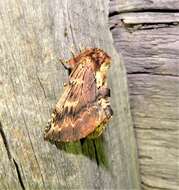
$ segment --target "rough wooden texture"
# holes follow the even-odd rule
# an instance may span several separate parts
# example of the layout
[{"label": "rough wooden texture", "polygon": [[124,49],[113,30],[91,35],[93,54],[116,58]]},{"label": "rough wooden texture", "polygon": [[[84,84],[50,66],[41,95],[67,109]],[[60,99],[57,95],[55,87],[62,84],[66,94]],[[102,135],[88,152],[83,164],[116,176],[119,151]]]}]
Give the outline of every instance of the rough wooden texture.
[{"label": "rough wooden texture", "polygon": [[131,0],[111,0],[110,3],[110,14],[114,14],[118,12],[118,13],[123,12],[129,12],[136,11],[140,11],[140,12],[148,10],[159,11],[159,12],[162,11],[179,11],[179,1],[177,0]]},{"label": "rough wooden texture", "polygon": [[179,13],[165,13],[147,12],[143,12],[141,13],[122,13],[114,16],[113,19],[110,20],[110,24],[113,25],[117,22],[121,20],[125,24],[131,25],[138,24],[161,24],[163,23],[168,24],[172,23],[177,24],[179,21]]},{"label": "rough wooden texture", "polygon": [[[0,73],[0,119],[2,123],[0,130],[1,137],[0,142],[0,189],[50,189],[139,189],[139,180],[137,167],[135,143],[129,108],[125,70],[113,46],[112,36],[108,28],[108,1],[93,0],[83,1],[59,0],[29,1],[31,0],[19,1],[11,0],[13,1],[0,1],[0,58],[1,62]],[[56,146],[43,141],[43,130],[50,116],[52,108],[57,101],[62,89],[63,83],[67,78],[67,73],[59,63],[57,58],[67,59],[71,57],[70,49],[73,49],[78,54],[80,47],[100,47],[109,53],[112,57],[113,62],[109,75],[109,84],[112,90],[112,105],[114,112],[114,116],[103,137],[95,140],[85,140],[81,142],[71,143],[61,146]]]},{"label": "rough wooden texture", "polygon": [[[143,13],[129,13],[121,14],[111,17],[110,24],[111,29],[115,43],[116,48],[121,54],[127,69],[128,77],[128,81],[130,89],[130,97],[131,109],[136,133],[138,148],[142,189],[146,190],[159,189],[175,190],[179,189],[179,103],[179,28],[178,24],[179,18],[179,14],[168,13],[147,12]],[[160,6],[162,7],[167,1],[162,1]]]}]

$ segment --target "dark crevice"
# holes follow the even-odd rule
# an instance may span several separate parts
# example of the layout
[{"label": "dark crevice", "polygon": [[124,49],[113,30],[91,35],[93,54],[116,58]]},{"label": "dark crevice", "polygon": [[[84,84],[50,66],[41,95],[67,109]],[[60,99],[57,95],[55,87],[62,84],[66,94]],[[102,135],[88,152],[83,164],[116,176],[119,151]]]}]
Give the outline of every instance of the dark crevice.
[{"label": "dark crevice", "polygon": [[117,23],[113,25],[109,28],[110,30],[110,31],[114,29],[118,26],[118,23]]},{"label": "dark crevice", "polygon": [[97,148],[94,140],[93,142],[95,153],[95,159],[98,166],[99,166],[100,163],[99,162]]},{"label": "dark crevice", "polygon": [[40,165],[37,158],[34,148],[30,135],[29,130],[27,126],[26,120],[24,114],[22,114],[22,117],[26,128],[28,137],[31,145],[32,151],[33,151],[36,162],[39,169],[43,184],[46,190],[45,183],[41,170]]},{"label": "dark crevice", "polygon": [[123,27],[127,29],[130,33],[138,30],[151,30],[165,28],[170,28],[175,27],[179,25],[179,22],[173,21],[175,22],[170,21],[172,22],[164,22],[148,23],[126,23],[125,24],[124,19],[119,19],[119,22],[116,23],[111,26],[110,27],[110,31],[111,31],[118,27]]},{"label": "dark crevice", "polygon": [[5,147],[9,160],[13,159],[12,158],[8,143],[5,135],[1,121],[0,122],[0,133]]},{"label": "dark crevice", "polygon": [[8,158],[11,163],[12,160],[15,167],[19,182],[22,189],[25,190],[25,186],[24,186],[20,171],[19,167],[17,163],[14,158],[13,158],[11,153],[10,150],[6,136],[4,132],[3,127],[1,121],[0,122],[0,134],[2,138],[7,154]]},{"label": "dark crevice", "polygon": [[151,72],[145,71],[135,71],[133,72],[127,72],[128,75],[133,74],[151,74]]},{"label": "dark crevice", "polygon": [[127,75],[140,74],[146,74],[156,76],[162,76],[175,77],[179,77],[179,75],[175,74],[171,74],[161,73],[155,73],[147,71],[136,71],[134,72],[127,72]]},{"label": "dark crevice", "polygon": [[[178,25],[179,25],[179,22],[175,21],[168,22],[164,22],[148,23],[125,23],[125,19],[123,18],[119,19],[119,21],[118,23],[115,24],[110,27],[110,30],[112,30],[119,26],[119,22],[124,26],[124,27],[130,30],[133,32],[137,30],[150,30],[162,28],[174,27]],[[116,11],[109,13],[109,18],[112,17],[119,15],[123,13],[143,13],[147,12],[154,13],[179,13],[179,10],[175,9],[177,10],[171,9],[173,10],[163,9],[145,9],[143,10],[120,11]]]},{"label": "dark crevice", "polygon": [[[164,23],[160,22],[162,23],[143,23],[139,26],[141,27],[138,27],[138,30],[151,30],[156,29],[167,28],[171,27],[169,28],[174,27],[178,25],[179,25],[179,23],[177,22],[162,22]],[[134,24],[133,28],[135,26]]]},{"label": "dark crevice", "polygon": [[130,10],[114,11],[109,13],[109,17],[112,17],[118,15],[122,13],[142,13],[147,12],[162,13],[179,13],[179,9],[159,9],[155,8],[157,9],[151,8],[152,9],[148,8],[142,8],[144,9],[140,8],[141,9],[134,8],[136,9]]},{"label": "dark crevice", "polygon": [[179,13],[179,9],[161,9],[155,8],[157,9],[153,8],[149,9],[151,8],[145,8],[143,9],[138,9],[137,11],[137,9],[130,12],[140,13],[145,12],[151,12],[166,13]]},{"label": "dark crevice", "polygon": [[112,17],[120,14],[120,12],[119,11],[115,11],[108,14],[110,15],[107,16]]},{"label": "dark crevice", "polygon": [[[166,22],[150,23],[141,23],[131,24],[125,23],[125,22],[121,20],[121,21],[125,27],[126,28],[132,32],[136,31],[137,30],[151,30],[163,28],[169,28],[174,27],[178,25],[179,25],[179,23],[177,22]],[[116,26],[113,27],[113,28],[114,29]]]},{"label": "dark crevice", "polygon": [[17,163],[13,157],[13,162],[15,166],[18,178],[20,184],[22,189],[25,190],[25,188],[21,175],[19,167]]},{"label": "dark crevice", "polygon": [[138,158],[141,159],[147,159],[152,160],[152,157],[150,156],[143,155],[139,155]]}]

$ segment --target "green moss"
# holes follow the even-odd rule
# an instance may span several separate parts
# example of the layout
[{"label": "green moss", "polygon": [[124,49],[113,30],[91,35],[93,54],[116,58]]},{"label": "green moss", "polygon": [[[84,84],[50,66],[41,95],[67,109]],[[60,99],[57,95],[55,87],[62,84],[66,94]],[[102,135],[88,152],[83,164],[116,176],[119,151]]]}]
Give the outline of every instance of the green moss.
[{"label": "green moss", "polygon": [[55,143],[55,144],[58,149],[63,150],[66,152],[74,154],[82,154],[80,141],[76,141],[78,142],[69,142],[63,143],[65,142]]},{"label": "green moss", "polygon": [[104,143],[104,141],[101,135],[100,137],[99,137],[95,139],[87,139],[83,140],[82,147],[82,153],[86,156],[90,158],[90,159],[94,161],[99,165],[97,166],[101,166],[107,168],[108,168],[108,161],[105,148]]},{"label": "green moss", "polygon": [[104,141],[103,136],[100,136],[100,137],[93,139],[88,139],[88,138],[80,140],[80,141],[73,142],[59,143],[55,143],[56,147],[59,149],[64,151],[68,153],[75,154],[79,154],[83,155],[87,157],[93,161],[97,163],[98,166],[102,166],[103,167],[108,168],[108,161],[106,153],[107,150],[105,150],[105,145]]}]

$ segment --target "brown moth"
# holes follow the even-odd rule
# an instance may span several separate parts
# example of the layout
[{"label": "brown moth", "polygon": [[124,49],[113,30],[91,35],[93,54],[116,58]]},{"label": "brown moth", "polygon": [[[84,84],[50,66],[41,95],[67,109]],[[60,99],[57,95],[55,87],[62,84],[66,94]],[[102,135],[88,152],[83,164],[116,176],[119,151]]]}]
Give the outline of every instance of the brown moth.
[{"label": "brown moth", "polygon": [[68,68],[71,72],[69,76],[69,80],[67,84],[64,85],[64,91],[61,97],[57,103],[53,111],[50,121],[49,121],[44,133],[44,139],[56,142],[67,142],[76,141],[86,137],[96,137],[100,135],[113,114],[109,101],[110,91],[107,87],[107,72],[109,67],[111,63],[111,59],[103,50],[96,48],[88,48],[83,51],[78,55],[68,61]]}]

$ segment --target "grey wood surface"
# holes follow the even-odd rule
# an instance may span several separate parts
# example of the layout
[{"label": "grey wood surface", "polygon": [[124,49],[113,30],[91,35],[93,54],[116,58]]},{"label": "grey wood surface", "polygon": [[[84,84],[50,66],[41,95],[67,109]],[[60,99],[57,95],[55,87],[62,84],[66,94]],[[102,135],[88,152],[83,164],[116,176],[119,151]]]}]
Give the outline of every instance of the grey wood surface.
[{"label": "grey wood surface", "polygon": [[111,0],[110,3],[110,14],[114,14],[118,12],[119,13],[123,12],[127,12],[140,11],[140,12],[144,11],[148,11],[152,10],[156,12],[164,11],[166,12],[175,11],[179,11],[179,1],[177,0]]},{"label": "grey wood surface", "polygon": [[[39,1],[22,0],[18,1],[13,0],[11,1],[0,1],[0,87],[0,120],[2,124],[0,131],[1,136],[0,141],[0,189],[41,189],[114,189],[127,190],[140,189],[140,180],[139,180],[135,141],[129,108],[128,95],[125,70],[120,58],[114,48],[112,36],[108,28],[108,1],[93,0],[83,1],[57,0],[51,1],[49,0]],[[80,47],[98,47],[103,49],[109,53],[113,61],[109,76],[109,84],[112,96],[111,102],[114,112],[114,116],[103,136],[95,140],[85,140],[82,142],[71,143],[60,146],[53,145],[43,140],[43,130],[50,116],[53,107],[57,101],[63,88],[63,84],[67,79],[67,74],[57,59],[69,59],[71,56],[71,48],[75,53],[79,52]]]},{"label": "grey wood surface", "polygon": [[[131,108],[136,135],[137,139],[142,189],[147,190],[157,190],[161,189],[174,190],[179,190],[179,104],[179,24],[178,26],[179,18],[178,13],[157,12],[142,12],[143,8],[140,12],[124,13],[110,17],[110,26],[117,51],[121,53],[125,65],[127,69]],[[165,6],[170,1],[152,1],[160,3],[160,7]],[[177,0],[174,5],[171,2],[171,6],[176,5],[173,9],[177,7]]]},{"label": "grey wood surface", "polygon": [[132,12],[130,13],[121,13],[114,16],[113,17],[110,21],[110,24],[113,25],[120,21],[121,19],[124,24],[132,25],[137,24],[168,24],[173,23],[177,25],[179,21],[179,13],[173,13],[151,12],[144,12],[138,13]]}]

